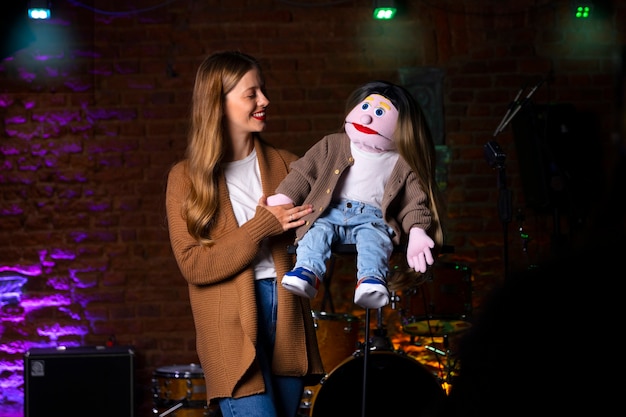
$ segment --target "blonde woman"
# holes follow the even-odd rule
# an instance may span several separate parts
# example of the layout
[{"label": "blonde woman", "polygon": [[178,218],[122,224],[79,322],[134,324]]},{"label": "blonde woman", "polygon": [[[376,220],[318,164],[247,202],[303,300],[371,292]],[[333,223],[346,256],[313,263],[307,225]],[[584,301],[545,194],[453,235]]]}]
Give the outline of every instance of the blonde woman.
[{"label": "blonde woman", "polygon": [[260,136],[266,125],[266,110],[269,103],[259,62],[251,56],[240,52],[226,51],[208,56],[198,69],[193,91],[190,128],[185,159],[174,165],[169,173],[166,194],[167,221],[172,249],[183,277],[187,280],[197,339],[197,352],[206,380],[207,402],[218,402],[223,416],[295,417],[297,413],[305,385],[317,384],[323,373],[309,300],[293,294],[276,283],[292,266],[293,257],[285,250],[294,238],[293,229],[304,224],[302,217],[312,212],[311,205],[296,206],[292,204],[268,207],[265,199],[287,174],[290,163],[297,159],[296,155],[265,143]]}]

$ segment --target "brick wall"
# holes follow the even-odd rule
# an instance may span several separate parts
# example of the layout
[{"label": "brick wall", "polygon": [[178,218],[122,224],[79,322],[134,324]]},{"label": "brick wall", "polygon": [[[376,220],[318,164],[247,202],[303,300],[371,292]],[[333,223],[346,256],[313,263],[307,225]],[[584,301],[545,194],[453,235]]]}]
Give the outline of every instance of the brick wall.
[{"label": "brick wall", "polygon": [[[320,0],[304,2],[259,1],[156,2],[112,0],[91,5],[54,1],[51,22],[29,22],[14,18],[18,32],[12,32],[0,66],[0,210],[0,278],[22,277],[21,298],[5,298],[0,315],[0,380],[2,408],[21,410],[22,356],[30,347],[104,344],[110,339],[137,347],[140,415],[148,416],[152,403],[150,375],[159,366],[196,362],[194,332],[185,284],[171,255],[164,219],[164,187],[167,168],[183,155],[190,94],[197,64],[209,53],[223,49],[240,49],[258,57],[265,68],[270,100],[266,139],[301,154],[313,143],[341,125],[345,99],[357,85],[376,78],[399,82],[399,68],[435,67],[443,70],[444,144],[450,155],[446,167],[446,242],[455,249],[442,260],[470,266],[473,277],[472,305],[479,312],[481,301],[505,276],[505,267],[527,268],[560,247],[575,241],[588,213],[581,191],[588,183],[575,184],[577,198],[558,211],[527,205],[522,178],[542,167],[520,165],[512,124],[494,138],[493,134],[520,87],[538,85],[531,104],[544,107],[563,103],[574,105],[584,136],[572,144],[586,156],[597,150],[612,152],[622,139],[623,59],[625,5],[599,1],[599,19],[580,23],[570,18],[570,1],[407,1],[396,21],[374,22],[369,1],[328,2]],[[352,275],[339,267],[342,292],[335,293],[335,308],[359,314],[351,303]],[[579,176],[602,180],[611,158],[601,164],[592,158],[574,166]],[[494,169],[485,159],[483,146],[494,139],[506,154],[505,169]],[[499,194],[511,191],[512,222],[506,224],[499,219]],[[571,155],[556,147],[557,156]]]}]

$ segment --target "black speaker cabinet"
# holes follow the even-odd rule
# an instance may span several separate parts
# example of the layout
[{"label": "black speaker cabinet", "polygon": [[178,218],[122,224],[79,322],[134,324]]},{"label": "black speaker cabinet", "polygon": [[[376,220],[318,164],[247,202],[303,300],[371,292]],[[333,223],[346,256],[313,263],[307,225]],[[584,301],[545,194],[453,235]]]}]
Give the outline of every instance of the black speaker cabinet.
[{"label": "black speaker cabinet", "polygon": [[48,417],[52,416],[75,417],[135,417],[134,393],[134,350],[128,346],[118,346],[112,347],[94,346],[90,347],[47,348],[32,348],[24,356],[24,417]]}]

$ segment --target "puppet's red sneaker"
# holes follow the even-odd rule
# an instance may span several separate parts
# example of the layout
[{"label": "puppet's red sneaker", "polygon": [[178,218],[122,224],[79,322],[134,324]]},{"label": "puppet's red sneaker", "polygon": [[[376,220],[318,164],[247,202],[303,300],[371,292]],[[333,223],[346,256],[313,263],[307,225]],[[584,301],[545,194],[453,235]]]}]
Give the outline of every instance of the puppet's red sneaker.
[{"label": "puppet's red sneaker", "polygon": [[283,276],[282,283],[283,287],[284,287],[291,292],[297,295],[308,298],[313,298],[316,296],[321,280],[311,271],[301,267],[297,267]]},{"label": "puppet's red sneaker", "polygon": [[389,303],[389,293],[384,280],[376,277],[364,277],[358,281],[355,291],[354,300],[355,304],[367,309],[376,309],[384,306]]}]

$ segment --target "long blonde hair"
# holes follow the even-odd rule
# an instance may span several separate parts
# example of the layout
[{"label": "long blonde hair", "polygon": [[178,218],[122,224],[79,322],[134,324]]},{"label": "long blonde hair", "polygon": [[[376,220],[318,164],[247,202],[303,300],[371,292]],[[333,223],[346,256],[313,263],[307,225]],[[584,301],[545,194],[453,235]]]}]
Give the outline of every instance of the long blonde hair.
[{"label": "long blonde hair", "polygon": [[207,230],[214,219],[219,207],[218,181],[225,145],[225,104],[226,96],[237,84],[246,73],[255,68],[262,77],[261,65],[253,56],[237,51],[222,51],[208,56],[200,65],[197,71],[193,90],[190,123],[186,153],[191,189],[183,206],[183,216],[186,220],[188,232],[201,243],[208,246],[213,244]]},{"label": "long blonde hair", "polygon": [[[394,139],[398,152],[416,174],[420,185],[428,197],[427,206],[431,213],[431,224],[426,233],[435,241],[434,255],[436,256],[442,249],[444,240],[442,220],[440,216],[440,210],[442,206],[440,192],[437,186],[435,173],[436,165],[436,153],[435,146],[422,109],[410,93],[404,88],[386,81],[372,81],[356,89],[350,96],[346,104],[346,114],[367,97],[372,94],[378,94],[390,99],[399,112],[397,127],[394,133]],[[391,289],[408,285],[407,281],[415,280],[421,274],[410,273],[406,274],[406,268],[397,268],[389,279],[389,285]]]}]

